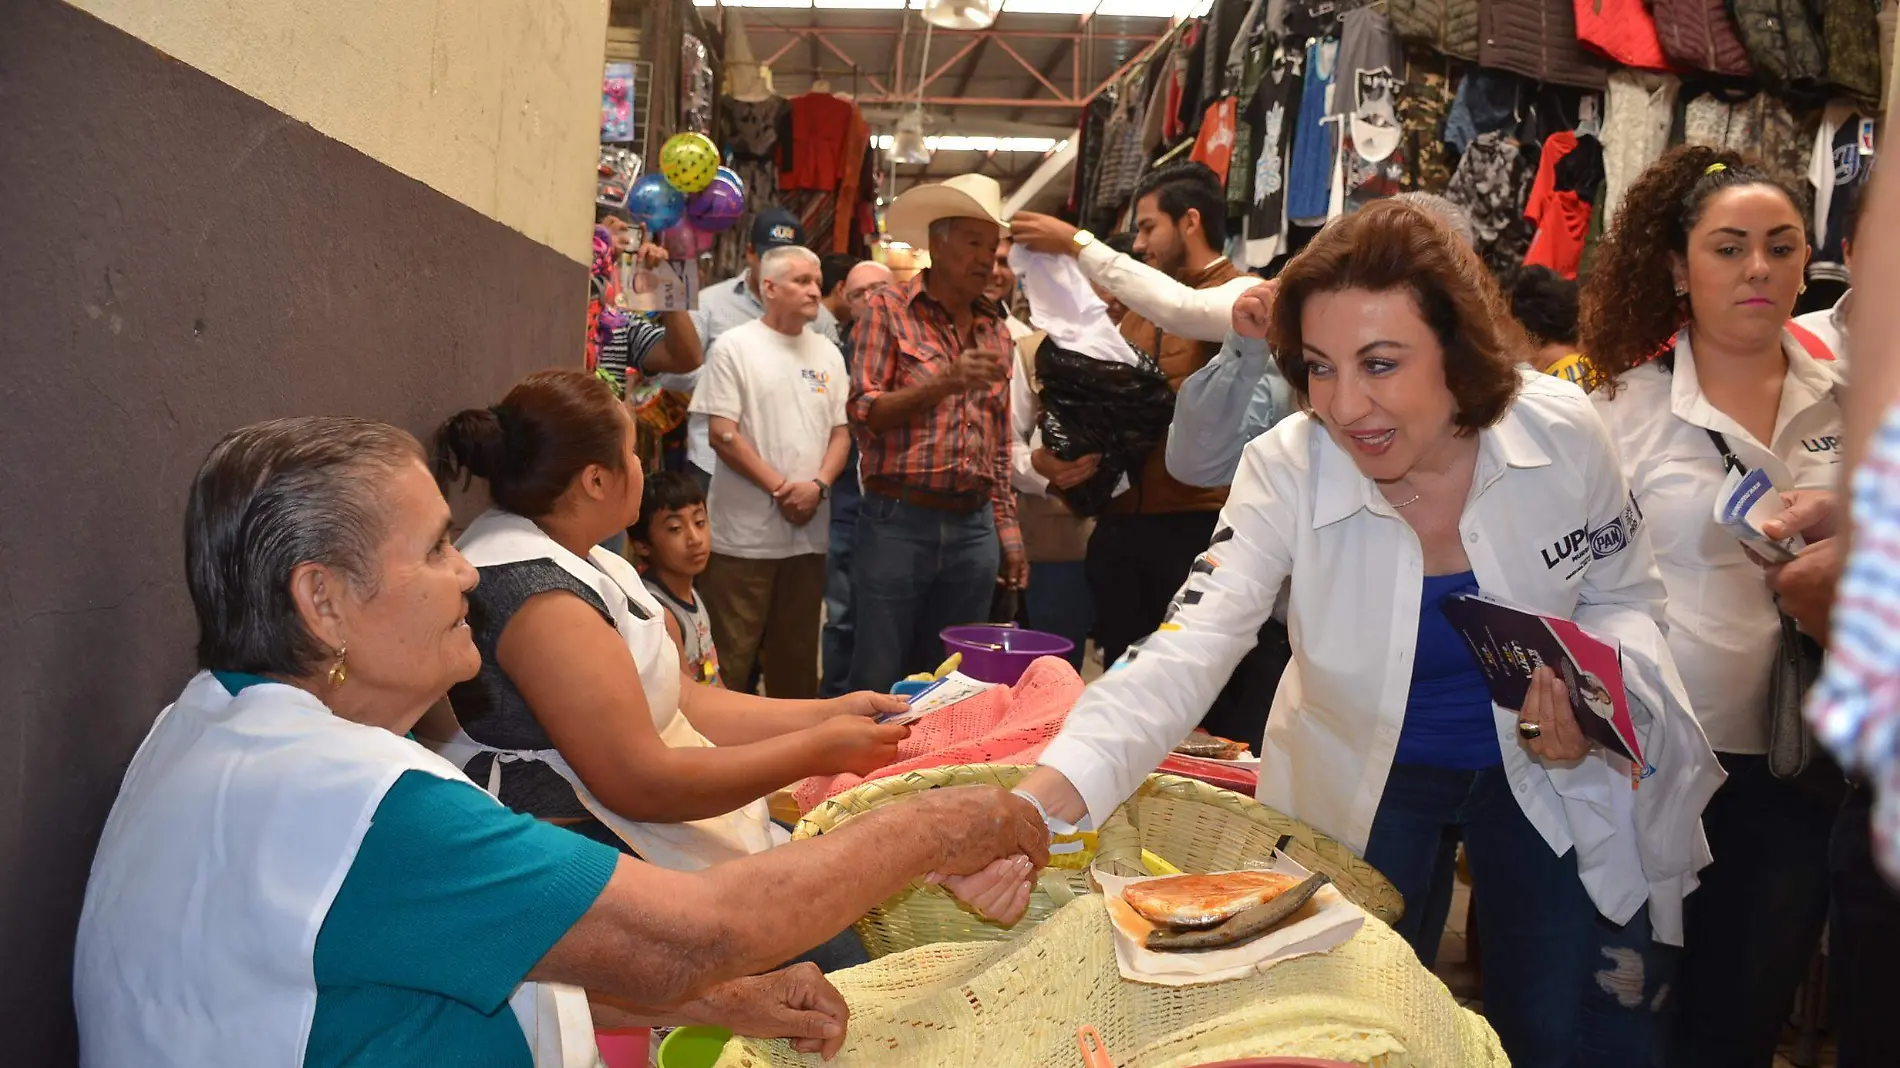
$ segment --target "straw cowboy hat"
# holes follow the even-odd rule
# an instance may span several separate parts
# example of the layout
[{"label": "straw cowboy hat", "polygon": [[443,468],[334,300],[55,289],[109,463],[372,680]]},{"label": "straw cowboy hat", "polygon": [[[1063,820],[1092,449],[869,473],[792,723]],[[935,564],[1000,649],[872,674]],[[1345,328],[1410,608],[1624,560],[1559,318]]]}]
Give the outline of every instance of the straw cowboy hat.
[{"label": "straw cowboy hat", "polygon": [[933,221],[946,218],[972,218],[992,222],[1000,228],[1006,225],[1003,215],[1003,201],[999,183],[993,178],[975,174],[965,174],[952,177],[940,183],[914,186],[896,198],[886,211],[886,230],[894,238],[921,249],[928,247],[928,228]]}]

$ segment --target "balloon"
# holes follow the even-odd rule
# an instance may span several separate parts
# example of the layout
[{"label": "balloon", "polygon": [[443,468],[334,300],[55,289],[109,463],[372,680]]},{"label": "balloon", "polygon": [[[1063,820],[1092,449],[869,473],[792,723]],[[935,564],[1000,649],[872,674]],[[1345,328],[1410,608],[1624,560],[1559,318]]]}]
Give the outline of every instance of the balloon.
[{"label": "balloon", "polygon": [[682,221],[659,235],[659,242],[667,251],[670,257],[681,260],[693,258],[711,250],[714,241],[712,233],[698,229],[690,222]]},{"label": "balloon", "polygon": [[686,215],[691,224],[699,230],[717,232],[730,228],[743,215],[745,204],[743,194],[725,180],[716,180],[701,191],[691,196],[686,203]]},{"label": "balloon", "polygon": [[634,220],[646,226],[649,233],[656,233],[675,225],[682,217],[685,207],[685,196],[662,176],[657,174],[649,174],[637,179],[629,193],[627,210]]},{"label": "balloon", "polygon": [[746,190],[744,182],[735,170],[721,165],[717,172],[716,181],[722,179],[730,183],[737,192],[743,197]]},{"label": "balloon", "polygon": [[714,180],[720,165],[718,148],[707,136],[695,132],[675,134],[665,142],[660,152],[660,170],[666,180],[682,193],[690,194],[699,192]]}]

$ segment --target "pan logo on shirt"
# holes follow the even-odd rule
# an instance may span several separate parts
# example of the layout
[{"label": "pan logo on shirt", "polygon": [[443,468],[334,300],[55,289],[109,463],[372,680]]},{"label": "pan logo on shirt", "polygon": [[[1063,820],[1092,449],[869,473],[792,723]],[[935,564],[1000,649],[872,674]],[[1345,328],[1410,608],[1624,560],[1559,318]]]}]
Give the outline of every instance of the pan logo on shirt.
[{"label": "pan logo on shirt", "polygon": [[801,369],[800,374],[812,394],[824,395],[828,393],[829,377],[829,372],[810,369]]},{"label": "pan logo on shirt", "polygon": [[1547,570],[1553,570],[1561,564],[1574,564],[1566,578],[1574,575],[1592,560],[1608,558],[1626,549],[1641,529],[1642,515],[1632,493],[1621,512],[1614,518],[1595,528],[1580,526],[1568,532],[1540,551]]}]

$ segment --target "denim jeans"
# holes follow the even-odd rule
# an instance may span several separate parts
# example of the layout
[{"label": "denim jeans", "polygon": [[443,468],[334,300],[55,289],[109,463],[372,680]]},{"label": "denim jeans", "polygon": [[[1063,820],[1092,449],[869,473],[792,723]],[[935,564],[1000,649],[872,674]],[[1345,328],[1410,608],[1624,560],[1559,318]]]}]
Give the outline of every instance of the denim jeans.
[{"label": "denim jeans", "polygon": [[939,632],[948,626],[987,621],[1002,556],[992,511],[987,505],[963,514],[911,505],[881,494],[866,491],[860,505],[851,575],[854,633],[849,689],[885,691],[905,675],[934,668],[944,657]]},{"label": "denim jeans", "polygon": [[821,678],[819,694],[821,698],[836,697],[848,692],[854,633],[853,602],[851,582],[857,519],[861,498],[854,469],[848,469],[833,489],[830,521],[824,606],[825,620],[821,637]]},{"label": "denim jeans", "polygon": [[1670,1015],[1669,1067],[1730,1066],[1769,1068],[1784,1026],[1819,942],[1828,909],[1828,842],[1837,809],[1772,776],[1764,756],[1721,753],[1717,755],[1729,777],[1712,797],[1701,818],[1714,861],[1699,872],[1699,886],[1685,901],[1685,946]]},{"label": "denim jeans", "polygon": [[1870,836],[1872,793],[1868,787],[1857,786],[1841,808],[1831,835],[1830,855],[1832,911],[1829,922],[1829,974],[1838,1068],[1889,1068],[1900,1063],[1900,1031],[1893,1026],[1892,1014],[1900,1003],[1900,975],[1894,964],[1900,957],[1900,890],[1886,881],[1875,863]]},{"label": "denim jeans", "polygon": [[1082,666],[1085,646],[1094,618],[1093,600],[1088,581],[1084,561],[1031,563],[1029,586],[1023,593],[1023,619],[1028,628],[1060,636],[1074,642],[1074,648],[1066,659],[1079,671]]},{"label": "denim jeans", "polygon": [[1675,951],[1652,941],[1646,908],[1622,926],[1601,918],[1579,879],[1575,851],[1557,857],[1522,812],[1501,766],[1474,771],[1413,765],[1393,765],[1370,833],[1365,859],[1396,885],[1408,909],[1396,930],[1417,948],[1440,934],[1428,920],[1431,891],[1448,876],[1447,830],[1461,830],[1473,879],[1482,954],[1484,1011],[1515,1068],[1627,1068],[1645,1063],[1654,1040],[1657,1010],[1674,971]]}]

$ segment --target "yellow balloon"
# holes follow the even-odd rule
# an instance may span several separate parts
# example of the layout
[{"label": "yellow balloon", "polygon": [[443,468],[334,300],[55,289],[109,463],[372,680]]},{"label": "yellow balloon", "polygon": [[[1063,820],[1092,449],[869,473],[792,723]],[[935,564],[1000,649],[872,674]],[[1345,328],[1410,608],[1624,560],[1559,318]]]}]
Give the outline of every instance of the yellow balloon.
[{"label": "yellow balloon", "polygon": [[675,134],[665,142],[660,153],[660,171],[667,181],[682,193],[692,194],[704,190],[716,177],[720,161],[717,146],[705,135],[695,132]]}]

